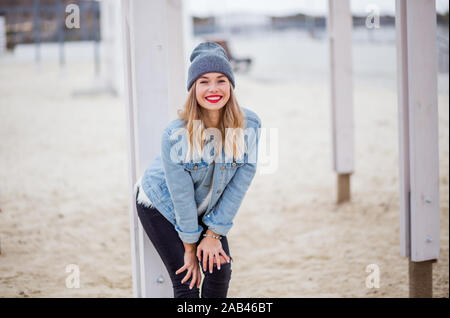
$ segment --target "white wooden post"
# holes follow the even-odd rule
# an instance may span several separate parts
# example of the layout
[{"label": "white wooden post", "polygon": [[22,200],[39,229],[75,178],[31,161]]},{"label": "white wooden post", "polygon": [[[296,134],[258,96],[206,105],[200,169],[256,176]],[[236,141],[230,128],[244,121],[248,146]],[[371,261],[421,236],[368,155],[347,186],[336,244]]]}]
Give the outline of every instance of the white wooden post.
[{"label": "white wooden post", "polygon": [[[125,71],[129,141],[130,178],[131,208],[130,215],[133,276],[133,288],[135,297],[173,297],[172,285],[166,269],[141,225],[136,212],[135,201],[133,186],[154,158],[160,154],[161,142],[161,135],[176,107],[175,103],[181,101],[186,91],[184,77],[176,72],[184,73],[183,32],[178,32],[183,27],[181,23],[173,20],[181,19],[183,8],[180,0],[173,1],[163,0],[122,0],[122,12]],[[169,94],[178,95],[170,99],[173,104],[169,105]]]},{"label": "white wooden post", "polygon": [[100,1],[101,45],[102,76],[108,88],[118,95],[123,97],[124,93],[123,54],[121,12],[121,6],[120,1],[112,0],[104,0]]},{"label": "white wooden post", "polygon": [[396,0],[397,55],[398,74],[399,134],[400,198],[400,230],[401,256],[410,258],[410,297],[432,297],[432,269],[431,262],[439,258],[440,242],[440,221],[438,139],[437,76],[436,15],[434,0],[418,0],[412,1]]},{"label": "white wooden post", "polygon": [[141,278],[139,263],[138,232],[138,225],[137,212],[134,206],[135,204],[134,191],[131,190],[137,179],[136,172],[136,159],[134,111],[133,92],[132,69],[132,63],[131,38],[129,21],[130,17],[129,1],[121,1],[122,16],[121,20],[122,26],[122,32],[124,63],[125,105],[126,103],[125,111],[127,127],[127,146],[128,158],[129,184],[130,194],[129,198],[130,204],[130,240],[132,263],[132,275],[133,297],[142,297]]},{"label": "white wooden post", "polygon": [[167,29],[168,31],[168,51],[170,64],[168,68],[170,81],[169,82],[169,120],[177,119],[177,115],[176,111],[182,107],[187,95],[186,87],[187,81],[186,77],[187,73],[185,68],[189,57],[185,55],[186,37],[188,34],[184,33],[186,18],[184,8],[184,4],[182,0],[168,0],[167,5],[168,21],[170,21]]},{"label": "white wooden post", "polygon": [[0,17],[0,55],[3,55],[6,51],[6,26],[5,17],[1,16]]},{"label": "white wooden post", "polygon": [[402,257],[410,257],[410,218],[409,213],[410,206],[409,202],[410,188],[409,144],[408,89],[408,76],[407,49],[406,42],[407,38],[406,27],[406,7],[402,1],[396,1],[396,20],[397,54],[397,66],[398,108],[399,130],[399,159],[400,213],[400,252]]},{"label": "white wooden post", "polygon": [[330,66],[331,91],[332,125],[333,155],[333,167],[338,175],[338,197],[337,202],[341,202],[350,200],[350,175],[354,170],[354,135],[353,102],[352,67],[352,18],[349,0],[329,0],[329,13],[327,22],[329,38]]}]

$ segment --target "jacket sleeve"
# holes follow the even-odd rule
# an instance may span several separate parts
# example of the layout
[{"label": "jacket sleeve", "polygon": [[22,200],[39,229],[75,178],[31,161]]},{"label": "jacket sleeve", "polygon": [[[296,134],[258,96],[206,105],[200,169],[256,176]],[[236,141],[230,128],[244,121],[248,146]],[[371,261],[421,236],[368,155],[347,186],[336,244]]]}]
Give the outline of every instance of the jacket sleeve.
[{"label": "jacket sleeve", "polygon": [[176,163],[176,146],[172,144],[167,129],[162,134],[161,152],[161,156],[168,189],[174,206],[175,220],[175,228],[181,240],[186,243],[197,243],[203,229],[198,223],[197,208],[194,193],[194,186],[191,177],[182,165]]},{"label": "jacket sleeve", "polygon": [[257,127],[254,141],[249,146],[249,150],[252,146],[256,156],[252,156],[253,159],[246,162],[243,166],[239,167],[230,181],[225,188],[221,196],[213,209],[204,219],[204,224],[208,226],[209,229],[215,233],[225,236],[231,228],[233,224],[233,220],[256,173],[258,153],[258,147],[260,135],[261,122],[259,120]]}]

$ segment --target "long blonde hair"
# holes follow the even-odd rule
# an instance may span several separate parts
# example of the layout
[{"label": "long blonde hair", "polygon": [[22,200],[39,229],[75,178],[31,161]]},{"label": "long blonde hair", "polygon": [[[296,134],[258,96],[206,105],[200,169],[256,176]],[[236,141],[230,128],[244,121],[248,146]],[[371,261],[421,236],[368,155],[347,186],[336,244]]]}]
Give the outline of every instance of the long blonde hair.
[{"label": "long blonde hair", "polygon": [[[178,110],[179,119],[183,120],[189,142],[187,155],[191,158],[200,157],[204,150],[204,145],[209,135],[214,135],[215,142],[214,145],[214,154],[222,154],[223,145],[225,145],[224,151],[226,158],[233,158],[233,160],[237,160],[241,159],[245,151],[244,131],[245,129],[245,115],[243,111],[240,107],[235,96],[232,85],[230,85],[230,95],[229,99],[224,107],[220,109],[220,116],[219,127],[216,129],[206,129],[204,122],[204,113],[196,98],[196,82],[194,82],[190,89],[186,100],[183,109]],[[219,136],[216,135],[220,132]]]}]

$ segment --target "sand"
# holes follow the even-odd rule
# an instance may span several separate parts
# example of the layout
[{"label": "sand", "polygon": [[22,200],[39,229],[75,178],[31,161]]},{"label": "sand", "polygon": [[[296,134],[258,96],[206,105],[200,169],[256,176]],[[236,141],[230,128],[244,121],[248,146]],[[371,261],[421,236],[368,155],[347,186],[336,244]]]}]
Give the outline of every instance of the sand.
[{"label": "sand", "polygon": [[[395,69],[395,48],[391,44],[377,45],[360,44],[355,46],[355,172],[351,178],[352,198],[350,203],[336,205],[336,176],[332,168],[329,95],[326,43],[310,42],[285,45],[311,53],[295,61],[291,51],[288,62],[283,54],[288,49],[273,44],[281,42],[275,38],[235,41],[233,48],[240,47],[239,55],[251,54],[264,45],[271,44],[272,53],[262,53],[251,74],[236,74],[238,102],[260,114],[264,128],[279,128],[279,166],[276,173],[268,175],[257,174],[236,218],[228,237],[234,262],[229,297],[408,297],[408,260],[399,256],[398,133]],[[39,69],[31,60],[8,57],[0,58],[0,297],[132,297],[127,158],[124,102],[119,98],[106,94],[72,97],[73,90],[92,86],[94,70],[90,60],[71,61],[62,75],[55,60],[44,60]],[[449,134],[448,74],[439,76],[439,144],[441,227],[441,255],[433,266],[434,297],[449,297],[449,197],[448,192]],[[380,271],[380,289],[366,288],[366,266],[377,264]],[[75,263],[80,271],[80,288],[66,288],[66,267]],[[383,67],[367,67],[368,62],[377,61],[381,53]],[[279,56],[280,69],[270,68],[277,63],[268,56]],[[283,79],[288,69],[303,71],[298,77],[291,73]]]}]

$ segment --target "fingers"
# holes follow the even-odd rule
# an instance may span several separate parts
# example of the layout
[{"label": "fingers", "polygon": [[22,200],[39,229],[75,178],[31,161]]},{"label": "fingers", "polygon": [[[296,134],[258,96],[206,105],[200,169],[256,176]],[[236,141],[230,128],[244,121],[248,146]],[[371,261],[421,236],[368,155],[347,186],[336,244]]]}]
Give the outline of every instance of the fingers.
[{"label": "fingers", "polygon": [[209,256],[209,270],[211,274],[213,271],[214,258],[214,254],[212,253],[210,253]]},{"label": "fingers", "polygon": [[213,270],[214,258],[214,254],[212,253],[207,254],[204,250],[203,252],[202,265],[203,269],[206,273],[207,269],[207,267],[209,267],[209,271],[211,274]]},{"label": "fingers", "polygon": [[190,270],[189,268],[187,273],[181,282],[182,284],[185,283],[191,276],[192,272],[191,268]]},{"label": "fingers", "polygon": [[219,270],[221,269],[220,264],[221,264],[220,255],[218,254],[216,254],[215,257],[216,262],[218,270]]},{"label": "fingers", "polygon": [[203,269],[206,273],[207,263],[208,256],[205,251],[203,251],[202,264],[203,262]]},{"label": "fingers", "polygon": [[212,273],[214,265],[215,262],[217,267],[220,271],[221,267],[221,264],[228,263],[230,263],[230,258],[223,249],[221,249],[216,252],[210,252],[200,248],[198,248],[196,254],[196,256],[199,261],[204,272],[206,272],[208,268],[210,273]]},{"label": "fingers", "polygon": [[222,248],[220,252],[219,252],[225,259],[228,263],[230,262],[230,258],[229,257],[223,249]]},{"label": "fingers", "polygon": [[176,275],[177,273],[177,275],[182,272],[186,270],[187,268],[186,264],[185,266],[184,264],[182,267],[175,272]]},{"label": "fingers", "polygon": [[230,257],[223,251],[219,251],[219,253],[215,254],[212,253],[208,254],[205,252],[202,254],[204,255],[201,261],[201,268],[202,266],[204,272],[206,272],[208,267],[210,273],[212,273],[214,265],[215,262],[218,269],[219,271],[221,268],[221,264],[228,263],[230,263]]},{"label": "fingers", "polygon": [[193,270],[195,271],[192,271],[192,279],[190,284],[189,289],[192,289],[194,287],[197,280],[198,271],[197,270]]},{"label": "fingers", "polygon": [[223,255],[220,255],[220,258],[221,264],[225,264],[228,263],[226,259]]},{"label": "fingers", "polygon": [[201,270],[199,266],[193,269],[189,268],[188,269],[186,265],[176,271],[176,275],[186,270],[187,269],[188,271],[184,278],[182,279],[181,283],[183,284],[188,281],[191,276],[192,276],[192,278],[189,287],[191,289],[195,286],[197,286],[197,288],[200,288],[201,281],[202,277],[201,274]]}]

